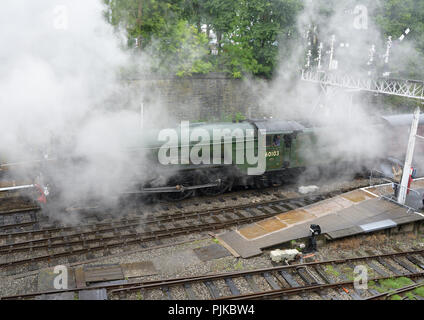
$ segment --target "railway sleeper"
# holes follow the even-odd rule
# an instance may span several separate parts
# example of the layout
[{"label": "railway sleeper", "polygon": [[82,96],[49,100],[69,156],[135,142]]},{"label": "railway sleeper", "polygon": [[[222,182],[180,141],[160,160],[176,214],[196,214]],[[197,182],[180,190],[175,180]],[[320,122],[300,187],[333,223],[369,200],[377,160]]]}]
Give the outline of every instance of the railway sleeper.
[{"label": "railway sleeper", "polygon": [[301,279],[308,285],[315,285],[319,283],[316,280],[310,273],[307,269],[306,267],[298,267],[300,268],[296,268],[296,270]]},{"label": "railway sleeper", "polygon": [[244,215],[239,211],[235,211],[234,209],[233,214],[239,218],[243,219],[248,218],[248,217]]},{"label": "railway sleeper", "polygon": [[161,287],[161,289],[165,296],[166,300],[174,300],[169,289],[169,287],[165,286],[163,287]]},{"label": "railway sleeper", "polygon": [[273,290],[277,290],[281,289],[281,288],[273,278],[271,274],[268,272],[264,272],[266,273],[262,273],[262,275],[268,284]]},{"label": "railway sleeper", "polygon": [[251,288],[252,292],[259,292],[260,290],[254,280],[252,276],[253,275],[245,275],[244,277],[250,288]]},{"label": "railway sleeper", "polygon": [[256,211],[252,209],[254,208],[246,208],[242,210],[247,211],[245,212],[249,213],[250,217],[255,217],[259,215],[259,213],[255,212]]},{"label": "railway sleeper", "polygon": [[[360,291],[355,288],[352,289],[354,290],[349,290],[343,287],[341,289],[352,298],[355,300],[363,300],[362,295],[364,293]],[[334,269],[338,272],[340,278],[344,281],[350,281],[348,277],[340,269],[337,265],[333,263],[332,265]]]},{"label": "railway sleeper", "polygon": [[415,257],[411,255],[407,255],[406,258],[412,263],[420,268],[424,270],[424,264],[419,260]]},{"label": "railway sleeper", "polygon": [[[371,295],[375,295],[378,294],[378,291],[374,289],[370,288],[367,289],[367,290]],[[353,270],[355,270],[356,265],[351,262],[348,262],[347,265]]]},{"label": "railway sleeper", "polygon": [[400,270],[396,268],[391,264],[383,258],[379,257],[377,259],[379,263],[386,267],[388,269],[396,275],[399,276],[406,274],[405,272],[401,271]]},{"label": "railway sleeper", "polygon": [[326,275],[326,274],[324,270],[321,265],[317,265],[313,267],[315,268],[315,270],[320,277],[321,277],[324,282],[323,284],[330,284],[334,282]]},{"label": "railway sleeper", "polygon": [[375,263],[372,261],[366,261],[366,262],[370,268],[380,275],[380,276],[384,277],[388,277],[389,275],[388,273],[381,268]]},{"label": "railway sleeper", "polygon": [[10,234],[7,236],[6,243],[6,244],[10,245],[8,244],[14,244],[14,240]]},{"label": "railway sleeper", "polygon": [[199,300],[199,299],[194,292],[192,288],[191,284],[187,283],[184,283],[184,289],[186,293],[188,299],[191,300]]},{"label": "railway sleeper", "polygon": [[300,285],[293,277],[288,271],[284,270],[280,270],[279,272],[280,274],[289,285],[291,287],[295,287],[293,288],[300,287]]},{"label": "railway sleeper", "polygon": [[257,209],[266,215],[268,215],[273,214],[273,213],[269,211],[269,208],[261,207],[263,206],[258,206]]},{"label": "railway sleeper", "polygon": [[213,299],[217,299],[221,297],[221,294],[219,290],[212,281],[204,281],[203,283],[205,284],[209,291]]},{"label": "railway sleeper", "polygon": [[95,258],[95,256],[89,249],[88,252],[85,254],[86,260],[91,260]]},{"label": "railway sleeper", "polygon": [[416,268],[415,268],[411,266],[405,262],[401,260],[401,258],[396,257],[392,257],[393,260],[398,264],[411,273],[415,273],[417,272]]},{"label": "railway sleeper", "polygon": [[288,202],[280,205],[285,208],[289,211],[294,210],[299,208],[300,207],[291,203]]},{"label": "railway sleeper", "polygon": [[231,278],[224,278],[225,282],[229,288],[232,294],[236,296],[241,294],[240,290],[239,290]]}]

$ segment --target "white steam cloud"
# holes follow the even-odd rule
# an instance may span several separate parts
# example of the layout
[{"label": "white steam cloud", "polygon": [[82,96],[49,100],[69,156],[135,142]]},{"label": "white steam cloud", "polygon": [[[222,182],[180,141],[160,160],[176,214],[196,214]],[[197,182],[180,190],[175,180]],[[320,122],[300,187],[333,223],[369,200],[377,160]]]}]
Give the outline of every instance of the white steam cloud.
[{"label": "white steam cloud", "polygon": [[[68,163],[60,174],[60,187],[64,194],[84,195],[88,197],[100,196],[110,191],[118,192],[125,183],[124,178],[129,176],[131,158],[125,154],[123,142],[129,145],[136,139],[139,122],[140,94],[134,94],[120,79],[119,70],[129,62],[129,55],[121,49],[119,37],[103,17],[104,8],[100,1],[71,0],[67,1],[41,0],[34,1],[20,0],[4,0],[1,5],[0,16],[1,25],[0,32],[0,124],[2,131],[0,138],[0,159],[12,161],[39,159],[41,155],[52,151],[47,149],[50,144],[56,148],[50,156],[64,158],[83,156],[87,161],[80,163]],[[34,172],[30,172],[28,178],[34,177]]]},{"label": "white steam cloud", "polygon": [[[383,36],[374,22],[374,13],[380,3],[367,1],[366,5],[358,1],[349,0],[335,1],[324,1],[306,0],[297,20],[297,28],[304,36],[309,29],[309,37],[293,44],[291,55],[281,58],[280,67],[274,80],[269,83],[263,83],[259,86],[253,85],[254,92],[258,93],[261,109],[267,114],[277,118],[306,120],[325,129],[318,130],[318,140],[315,145],[316,150],[325,151],[327,163],[337,164],[344,161],[353,161],[354,166],[350,166],[353,172],[368,164],[363,160],[386,156],[384,152],[388,137],[374,124],[379,111],[372,103],[372,94],[328,86],[324,87],[300,80],[301,69],[306,69],[366,79],[370,77],[382,77],[384,71],[406,70],[408,57],[418,55],[411,42],[395,40],[402,35],[394,35],[388,64],[384,63],[387,39]],[[312,149],[303,149],[303,156],[316,163],[317,152]],[[318,70],[317,48],[322,42],[321,67]],[[369,64],[371,47],[375,50],[371,64]],[[307,54],[308,50],[312,50],[308,67]],[[332,57],[333,63],[330,69],[330,62]],[[399,76],[391,72],[392,77]],[[327,13],[322,9],[327,6]],[[333,40],[333,51],[330,49]],[[409,134],[405,130],[405,137]]]}]

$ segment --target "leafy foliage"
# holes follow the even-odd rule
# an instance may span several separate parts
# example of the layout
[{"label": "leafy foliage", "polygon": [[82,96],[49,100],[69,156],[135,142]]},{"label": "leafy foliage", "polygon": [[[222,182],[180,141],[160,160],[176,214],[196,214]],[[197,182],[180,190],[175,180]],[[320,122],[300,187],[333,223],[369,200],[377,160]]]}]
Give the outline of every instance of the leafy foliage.
[{"label": "leafy foliage", "polygon": [[[296,19],[307,0],[120,0],[103,0],[106,6],[105,15],[109,22],[115,27],[126,31],[128,38],[128,47],[137,50],[149,51],[154,59],[153,71],[172,73],[180,76],[213,71],[222,71],[230,73],[234,78],[241,78],[245,73],[268,78],[272,77],[282,56],[290,54],[291,43],[299,38]],[[380,28],[384,36],[391,35],[397,39],[408,27],[412,29],[406,41],[417,47],[419,55],[408,55],[407,68],[402,75],[398,69],[393,73],[412,78],[423,78],[424,68],[420,66],[424,53],[424,0],[380,0],[376,6],[373,0],[363,0],[364,4],[377,8],[371,18]],[[319,1],[319,10],[322,17],[331,16],[336,0]]]}]

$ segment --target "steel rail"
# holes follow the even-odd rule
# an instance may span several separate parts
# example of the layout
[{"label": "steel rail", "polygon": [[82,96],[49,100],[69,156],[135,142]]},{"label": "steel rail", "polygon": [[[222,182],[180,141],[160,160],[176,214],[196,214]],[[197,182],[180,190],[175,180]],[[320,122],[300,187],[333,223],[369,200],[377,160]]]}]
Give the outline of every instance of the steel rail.
[{"label": "steel rail", "polygon": [[[72,288],[60,290],[53,290],[30,293],[20,295],[2,296],[0,300],[24,298],[28,298],[38,296],[44,294],[53,294],[67,292],[75,292],[83,290],[93,290],[103,288],[107,289],[112,294],[135,291],[143,289],[150,289],[175,286],[196,282],[222,280],[221,279],[241,277],[248,275],[255,275],[267,272],[295,269],[304,267],[321,265],[343,264],[351,262],[366,260],[374,260],[380,258],[385,258],[396,257],[405,255],[424,254],[424,249],[391,253],[350,258],[336,259],[323,261],[319,261],[297,264],[274,267],[243,271],[238,271],[199,276],[184,277],[161,280],[145,281],[136,282],[124,284],[115,284],[96,286],[86,286],[78,288]],[[410,272],[399,276],[392,276],[376,278],[369,280],[380,279],[387,279],[399,277],[407,277],[411,275],[415,276],[424,276],[424,272],[418,272],[414,273]],[[296,289],[300,290],[304,289],[309,290],[320,288],[328,285],[319,284],[320,285],[308,285],[297,288],[283,288],[282,290],[286,290]],[[334,283],[329,285],[341,286],[352,282],[344,282]],[[281,290],[272,290],[266,292],[270,293],[274,292],[278,294]]]},{"label": "steel rail", "polygon": [[[168,215],[164,218],[159,217],[151,220],[147,219],[136,219],[126,220],[124,225],[115,225],[123,221],[91,225],[79,226],[78,229],[85,228],[98,228],[102,225],[110,226],[109,228],[99,229],[95,229],[88,231],[74,233],[70,234],[38,239],[33,239],[12,244],[0,245],[0,253],[6,253],[57,247],[68,245],[86,244],[100,241],[97,239],[82,239],[82,237],[104,233],[115,232],[119,230],[132,229],[137,227],[143,224],[147,225],[151,224],[158,225],[169,222],[174,222],[196,218],[200,218],[206,216],[207,218],[212,217],[218,214],[233,213],[237,210],[249,208],[264,208],[268,205],[277,203],[282,205],[289,203],[312,198],[310,197],[299,197],[297,198],[276,200],[252,204],[235,206],[210,210],[202,212],[197,211],[190,213],[181,213],[176,217],[173,215]],[[221,226],[224,226],[256,221],[289,211],[290,209],[286,210],[267,214],[265,213],[247,217],[243,216],[228,221],[216,222],[205,222],[202,224],[184,227],[164,228],[160,230],[150,231],[145,231],[141,233],[135,233],[134,236],[141,236],[159,235],[162,233],[174,233],[189,229],[199,230],[199,228],[210,230],[209,225],[215,229]],[[43,229],[35,231],[30,231],[6,234],[0,235],[0,238],[4,237],[21,236],[37,234],[44,234],[50,232],[60,232],[77,229],[73,227],[62,227],[64,228]],[[52,243],[53,241],[62,240],[65,238],[80,238],[80,240],[63,243]],[[132,235],[120,235],[102,239],[107,241],[118,238],[133,237]],[[323,195],[318,195],[314,201],[319,201],[326,197]],[[42,243],[38,246],[33,244]]]},{"label": "steel rail", "polygon": [[420,287],[424,286],[424,281],[420,281],[419,283],[414,284],[397,289],[390,290],[380,294],[372,296],[373,297],[366,298],[366,300],[376,300],[382,298],[388,299],[386,298],[400,293],[408,292]]},{"label": "steel rail", "polygon": [[[353,281],[343,281],[339,282],[327,284],[309,285],[301,287],[295,288],[285,288],[278,290],[273,290],[264,292],[234,296],[229,296],[216,299],[214,300],[242,300],[264,298],[269,298],[278,297],[283,295],[287,295],[301,293],[326,289],[334,288],[346,286],[353,286],[355,282]],[[369,279],[368,281],[378,281],[382,280],[398,278],[403,277],[411,278],[422,277],[424,276],[424,272],[417,272],[399,276],[395,276],[377,277]]]},{"label": "steel rail", "polygon": [[37,207],[33,206],[35,207],[30,207],[18,209],[13,209],[4,211],[0,211],[0,216],[13,215],[13,214],[29,212],[34,211],[39,211],[40,209],[40,207]]},{"label": "steel rail", "polygon": [[[68,252],[64,252],[44,255],[21,260],[0,263],[0,268],[15,266],[37,261],[47,260],[64,256],[73,255],[123,246],[123,245],[140,244],[145,242],[174,237],[176,236],[189,234],[194,232],[198,232],[222,229],[226,227],[259,220],[272,216],[271,214],[252,217],[241,218],[225,222],[206,223],[201,225],[196,225],[184,227],[177,227],[170,229],[161,230],[146,232],[137,232],[130,234],[107,237],[103,237],[99,239],[83,239],[72,242],[68,242],[57,244],[47,244],[39,246],[32,246],[13,248],[13,245],[9,245],[10,249],[3,249],[0,253],[4,254],[8,254],[30,250],[34,250],[42,248],[57,247],[67,247],[78,244],[82,244],[82,245],[95,242],[102,242],[97,246],[74,250],[71,247]],[[119,239],[119,241],[111,243],[104,243],[109,240]]]},{"label": "steel rail", "polygon": [[197,277],[186,281],[186,278],[178,279],[164,280],[160,282],[156,281],[152,283],[144,282],[139,285],[130,286],[122,289],[115,290],[111,293],[123,291],[132,291],[150,287],[150,288],[163,286],[178,285],[186,283],[208,280],[216,280],[257,274],[265,272],[271,272],[283,270],[310,266],[332,264],[341,264],[358,261],[367,260],[374,260],[380,258],[388,258],[398,256],[414,254],[420,254],[424,253],[424,249],[419,250],[409,251],[367,256],[351,258],[322,261],[318,262],[313,262],[283,266],[237,272],[214,275],[206,275],[201,277]]},{"label": "steel rail", "polygon": [[[303,197],[299,197],[264,201],[256,203],[252,203],[233,206],[229,206],[220,208],[209,209],[202,211],[179,212],[172,214],[164,214],[156,216],[152,219],[148,217],[143,219],[139,218],[129,219],[125,218],[115,221],[77,226],[81,228],[90,227],[96,227],[104,225],[110,225],[113,223],[118,223],[122,221],[129,223],[135,223],[141,220],[145,224],[153,224],[171,222],[175,222],[181,220],[186,220],[202,216],[209,216],[214,213],[216,214],[220,214],[225,211],[231,213],[237,210],[241,210],[251,208],[257,208],[263,206],[268,206],[273,204],[284,203],[284,202],[288,203],[298,201],[307,200],[311,198],[315,198],[315,200],[306,202],[308,204],[323,200],[336,194],[333,192],[327,192],[329,193],[317,194],[311,194]],[[48,232],[61,232],[78,228],[77,227],[69,226],[62,226],[64,227],[47,228],[43,229],[26,231],[4,234],[0,234],[0,238],[11,237],[19,237],[27,235],[42,234]]]}]

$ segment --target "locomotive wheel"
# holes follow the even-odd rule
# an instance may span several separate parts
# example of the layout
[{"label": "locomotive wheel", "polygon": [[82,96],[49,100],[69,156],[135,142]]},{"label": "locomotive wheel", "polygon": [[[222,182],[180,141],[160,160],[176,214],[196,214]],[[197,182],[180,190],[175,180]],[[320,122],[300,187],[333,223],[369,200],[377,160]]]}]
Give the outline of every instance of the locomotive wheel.
[{"label": "locomotive wheel", "polygon": [[213,183],[220,179],[220,184],[219,186],[200,189],[199,190],[203,195],[210,196],[216,196],[221,194],[227,191],[231,187],[232,183],[232,179],[224,172],[216,171],[210,172],[204,172],[200,173],[197,179],[197,184],[204,184]]},{"label": "locomotive wheel", "polygon": [[269,187],[270,185],[268,180],[267,177],[263,176],[260,176],[255,178],[255,186],[257,189],[261,189]]},{"label": "locomotive wheel", "polygon": [[[185,190],[187,191],[175,192],[167,192],[162,194],[162,196],[165,200],[172,201],[180,201],[189,197],[193,196],[195,192],[195,190]],[[185,176],[174,177],[168,180],[167,185],[172,186],[185,186],[185,187],[194,185],[194,180],[192,176],[189,175]]]}]

